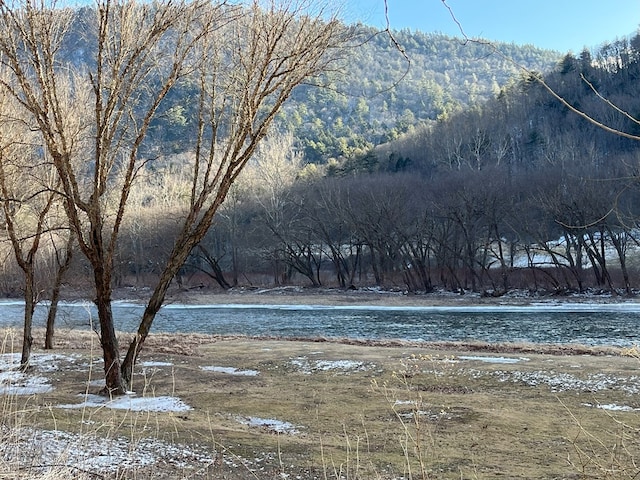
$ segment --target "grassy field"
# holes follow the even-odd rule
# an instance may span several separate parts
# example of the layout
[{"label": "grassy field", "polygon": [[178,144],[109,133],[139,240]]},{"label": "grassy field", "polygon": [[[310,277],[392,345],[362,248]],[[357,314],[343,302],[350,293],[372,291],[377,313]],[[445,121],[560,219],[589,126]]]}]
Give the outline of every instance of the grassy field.
[{"label": "grassy field", "polygon": [[[57,348],[52,352],[35,351],[33,369],[25,376],[2,376],[2,454],[0,458],[0,478],[75,478],[348,479],[487,479],[636,478],[640,471],[636,463],[640,458],[638,361],[633,352],[614,351],[573,354],[577,349],[547,349],[555,354],[530,352],[526,347],[504,346],[493,352],[480,345],[364,345],[335,342],[155,335],[141,356],[134,386],[137,395],[109,403],[92,395],[101,388],[102,365],[96,335],[78,332],[59,332]],[[5,335],[5,360],[13,347],[11,333]],[[12,368],[6,363],[3,374]]]}]

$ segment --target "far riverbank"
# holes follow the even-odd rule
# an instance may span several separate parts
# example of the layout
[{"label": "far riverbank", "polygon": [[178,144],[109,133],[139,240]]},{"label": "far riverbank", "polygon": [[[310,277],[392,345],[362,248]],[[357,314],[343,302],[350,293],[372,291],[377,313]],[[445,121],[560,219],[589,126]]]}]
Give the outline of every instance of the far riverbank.
[{"label": "far riverbank", "polygon": [[[615,303],[640,304],[640,297],[632,296],[613,295],[609,293],[572,293],[564,295],[548,295],[532,294],[526,291],[512,291],[504,295],[493,296],[472,292],[459,293],[444,291],[414,294],[399,290],[389,290],[373,288],[352,289],[318,288],[288,286],[268,288],[254,288],[238,287],[226,290],[206,288],[170,289],[165,300],[165,304],[210,305],[230,304],[273,305],[281,304],[286,305],[357,306],[398,306],[417,307],[440,306],[503,305],[523,306],[537,304],[570,303],[597,303],[608,304]],[[145,287],[126,287],[114,290],[114,300],[127,300],[144,303],[152,291]],[[76,292],[70,299],[87,299]]]}]

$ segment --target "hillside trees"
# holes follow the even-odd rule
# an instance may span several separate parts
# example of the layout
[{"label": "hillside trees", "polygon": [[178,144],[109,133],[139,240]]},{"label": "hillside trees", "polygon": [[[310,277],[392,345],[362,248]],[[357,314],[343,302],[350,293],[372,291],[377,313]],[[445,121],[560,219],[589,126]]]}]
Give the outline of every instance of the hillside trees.
[{"label": "hillside trees", "polygon": [[[618,138],[589,124],[551,96],[539,81],[539,74],[527,74],[499,92],[494,100],[457,114],[452,114],[391,144],[341,162],[331,161],[324,170],[329,178],[303,183],[295,181],[292,188],[280,189],[278,210],[271,210],[280,235],[277,242],[253,243],[250,235],[243,236],[243,247],[255,266],[279,262],[278,281],[317,284],[401,286],[409,291],[425,291],[440,287],[461,291],[469,289],[497,294],[522,286],[554,291],[583,290],[590,287],[628,291],[634,280],[634,266],[626,257],[635,240],[638,214],[632,179],[637,173],[637,144],[630,139]],[[632,120],[597,97],[581,75],[615,99],[637,111],[637,83],[627,83],[638,67],[634,54],[624,55],[611,72],[596,65],[584,51],[579,58],[567,55],[557,71],[546,76],[548,83],[597,118],[616,128],[637,129]],[[254,223],[256,216],[244,216],[245,231],[254,232],[254,239],[268,240],[264,222]],[[243,211],[265,208],[244,202]]]},{"label": "hillside trees", "polygon": [[[171,281],[197,243],[204,237],[230,188],[266,133],[280,108],[298,84],[326,69],[340,53],[346,37],[344,28],[322,9],[314,11],[312,2],[256,2],[241,8],[223,2],[185,1],[140,4],[134,1],[99,0],[85,22],[90,61],[80,66],[65,61],[59,54],[73,11],[53,3],[25,1],[0,4],[0,60],[11,76],[3,81],[2,88],[17,101],[41,135],[57,175],[68,219],[82,252],[92,267],[107,392],[121,395],[131,384],[132,368]],[[114,328],[111,301],[115,255],[130,196],[139,176],[154,160],[143,155],[141,150],[160,105],[172,89],[181,82],[190,82],[198,105],[194,137],[187,149],[192,152],[188,194],[182,205],[181,225],[136,334],[122,363]],[[86,105],[86,110],[70,113],[71,105]],[[70,119],[85,127],[80,130]]]},{"label": "hillside trees", "polygon": [[512,57],[533,70],[548,71],[559,58],[557,52],[546,51],[529,46],[496,45],[500,55],[494,55],[490,47],[439,34],[407,31],[393,31],[393,35],[411,59],[411,65],[407,64],[406,59],[387,35],[379,35],[372,27],[358,26],[361,37],[370,39],[355,51],[344,79],[339,82],[328,76],[333,88],[329,91],[315,91],[310,87],[297,90],[279,123],[292,131],[304,149],[307,161],[325,164],[328,159],[363,154],[366,149],[396,138],[419,125],[448,117],[456,112],[492,97],[497,85],[504,86],[519,70],[502,56]]},{"label": "hillside trees", "polygon": [[[531,72],[525,73],[521,80],[502,90],[495,99],[450,117],[378,149],[379,171],[383,170],[386,158],[410,158],[409,169],[427,178],[465,176],[469,185],[480,184],[486,191],[491,190],[480,171],[491,169],[508,184],[521,183],[529,175],[538,182],[537,191],[526,190],[537,201],[527,201],[515,196],[518,207],[538,212],[537,222],[526,223],[513,216],[509,224],[493,234],[494,241],[510,231],[512,236],[529,242],[521,245],[532,260],[536,251],[554,268],[540,268],[546,273],[560,274],[566,287],[582,290],[588,284],[616,291],[611,263],[622,276],[623,291],[630,292],[629,281],[631,275],[625,255],[634,239],[640,213],[630,200],[637,194],[630,178],[637,177],[638,127],[638,75],[640,65],[637,47],[640,36],[606,45],[594,54],[583,50],[579,59],[567,54],[556,71],[544,76]],[[451,222],[464,226],[464,211],[482,214],[489,207],[473,200],[473,209],[456,207],[451,210]],[[484,256],[479,251],[467,256],[467,269]],[[467,187],[449,189],[444,193],[467,191]],[[447,243],[453,251],[457,247],[453,240]],[[506,196],[496,204],[513,201]],[[470,251],[469,243],[460,251]],[[592,276],[594,282],[587,282],[587,275]],[[475,263],[481,270],[483,263]]]}]

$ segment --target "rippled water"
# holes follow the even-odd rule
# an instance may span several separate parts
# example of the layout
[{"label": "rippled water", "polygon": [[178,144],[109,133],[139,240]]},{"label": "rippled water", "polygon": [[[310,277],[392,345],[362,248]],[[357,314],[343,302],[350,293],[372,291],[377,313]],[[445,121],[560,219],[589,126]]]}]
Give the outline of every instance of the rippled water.
[{"label": "rippled water", "polygon": [[[344,337],[366,339],[401,339],[421,341],[447,340],[451,341],[474,340],[493,342],[576,343],[590,345],[604,345],[627,346],[636,344],[640,338],[640,305],[628,303],[607,305],[589,304],[576,305],[564,304],[518,307],[344,307],[264,305],[221,305],[199,306],[171,305],[163,308],[154,322],[152,332],[191,332],[215,334],[235,334],[292,337]],[[87,329],[97,322],[95,307],[88,304],[65,304],[60,307],[59,326]],[[116,329],[134,332],[143,310],[143,306],[116,302],[113,306]],[[20,327],[24,306],[19,302],[0,302],[0,325]],[[34,326],[44,326],[45,308],[38,306]]]}]

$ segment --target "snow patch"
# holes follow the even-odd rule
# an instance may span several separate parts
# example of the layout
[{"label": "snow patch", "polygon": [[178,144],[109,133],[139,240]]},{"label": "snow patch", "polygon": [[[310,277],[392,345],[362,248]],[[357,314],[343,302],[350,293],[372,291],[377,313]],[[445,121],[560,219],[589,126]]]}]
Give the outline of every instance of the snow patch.
[{"label": "snow patch", "polygon": [[253,427],[261,428],[274,433],[293,435],[300,433],[299,428],[288,422],[282,421],[275,419],[268,419],[250,416],[251,417],[242,417],[240,416],[235,418],[239,423]]},{"label": "snow patch", "polygon": [[612,411],[636,411],[640,409],[622,405],[612,404],[597,404],[595,405],[587,403],[584,403],[583,406],[592,407],[605,410]]},{"label": "snow patch", "polygon": [[4,354],[0,354],[0,395],[31,395],[48,393],[53,391],[53,387],[50,383],[50,380],[36,373],[48,373],[60,370],[65,367],[65,362],[67,365],[75,365],[76,357],[68,355],[52,354],[35,354],[31,355],[29,363],[30,371],[25,373],[21,371],[20,366],[21,354],[17,353],[8,353]]},{"label": "snow patch", "polygon": [[[29,361],[29,366],[39,372],[51,372],[60,370],[65,363],[74,365],[78,356],[69,355],[36,353],[31,355]],[[11,370],[15,370],[20,368],[21,353],[6,353],[4,354],[0,354],[0,371]]]},{"label": "snow patch", "polygon": [[92,394],[79,395],[84,398],[83,402],[76,404],[61,404],[56,407],[66,409],[78,409],[90,407],[103,407],[113,409],[150,412],[182,412],[192,410],[192,408],[177,398],[169,396],[149,397],[136,397],[134,393],[119,397],[110,398]]},{"label": "snow patch", "polygon": [[44,474],[54,469],[66,468],[94,473],[101,476],[119,473],[119,479],[123,470],[132,470],[151,466],[157,463],[167,464],[182,469],[201,468],[203,463],[213,463],[213,458],[204,448],[168,443],[154,438],[145,438],[134,441],[124,437],[104,438],[88,434],[83,435],[59,431],[26,428],[12,429],[10,442],[0,442],[0,455],[6,463],[22,465],[32,471],[36,471]]},{"label": "snow patch", "polygon": [[247,369],[248,370],[241,370],[233,367],[211,366],[200,366],[201,370],[205,371],[209,371],[239,376],[255,376],[259,375],[259,371]]},{"label": "snow patch", "polygon": [[527,361],[530,359],[526,357],[513,358],[515,357],[507,357],[477,356],[458,356],[457,358],[462,359],[460,360],[479,361],[488,363],[509,364],[514,364],[523,361]]},{"label": "snow patch", "polygon": [[640,393],[640,387],[639,385],[640,377],[636,376],[632,376],[624,378],[606,374],[596,374],[590,375],[583,379],[569,373],[537,371],[528,372],[518,371],[505,371],[499,370],[491,372],[475,370],[469,370],[469,373],[475,378],[479,378],[483,376],[491,376],[495,377],[502,382],[520,382],[532,387],[546,385],[554,392],[578,391],[589,392],[595,392],[611,390],[619,390],[629,394],[636,394]]},{"label": "snow patch", "polygon": [[145,361],[140,363],[140,366],[145,367],[169,367],[173,366],[173,363],[169,362],[157,361]]},{"label": "snow patch", "polygon": [[0,372],[0,395],[31,395],[48,393],[54,390],[48,378],[37,376],[31,376],[18,371],[7,371],[5,372]]},{"label": "snow patch", "polygon": [[304,374],[310,374],[318,372],[335,371],[338,373],[346,373],[369,370],[371,366],[364,363],[365,362],[350,360],[309,360],[309,358],[305,356],[290,359],[291,366],[292,365]]}]

